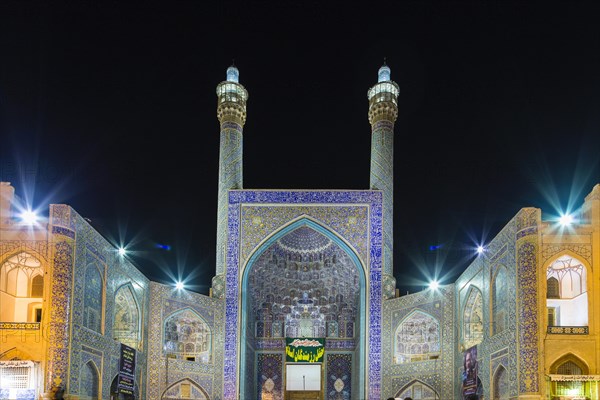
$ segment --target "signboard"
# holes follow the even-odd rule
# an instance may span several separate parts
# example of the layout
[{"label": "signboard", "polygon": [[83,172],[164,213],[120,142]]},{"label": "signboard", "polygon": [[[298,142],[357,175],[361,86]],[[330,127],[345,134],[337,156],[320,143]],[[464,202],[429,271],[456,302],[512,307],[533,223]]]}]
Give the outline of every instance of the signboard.
[{"label": "signboard", "polygon": [[547,376],[549,376],[551,381],[569,381],[574,382],[595,381],[600,381],[600,375],[567,375],[551,374]]},{"label": "signboard", "polygon": [[132,395],[134,394],[135,378],[136,350],[133,348],[123,344],[121,344],[121,348],[119,366],[118,388],[118,392],[123,394]]},{"label": "signboard", "polygon": [[324,346],[325,342],[325,338],[286,338],[286,362],[302,362],[309,363],[322,362],[325,350]]}]

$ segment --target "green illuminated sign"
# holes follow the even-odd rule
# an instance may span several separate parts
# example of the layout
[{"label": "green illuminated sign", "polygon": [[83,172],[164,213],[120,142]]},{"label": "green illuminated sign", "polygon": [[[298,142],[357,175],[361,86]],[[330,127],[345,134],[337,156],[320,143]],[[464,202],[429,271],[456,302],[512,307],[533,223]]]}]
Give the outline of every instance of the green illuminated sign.
[{"label": "green illuminated sign", "polygon": [[322,362],[325,351],[324,345],[325,343],[325,338],[286,338],[286,362],[304,362],[309,363]]}]

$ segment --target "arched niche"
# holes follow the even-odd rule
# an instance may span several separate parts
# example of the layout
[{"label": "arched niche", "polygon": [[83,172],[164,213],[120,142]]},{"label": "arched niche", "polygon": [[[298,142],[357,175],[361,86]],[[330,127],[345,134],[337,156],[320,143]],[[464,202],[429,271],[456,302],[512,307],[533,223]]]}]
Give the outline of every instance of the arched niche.
[{"label": "arched niche", "polygon": [[482,342],[484,333],[483,316],[483,297],[481,291],[475,286],[471,285],[465,303],[462,316],[463,326],[462,332],[463,338],[464,348],[470,348]]},{"label": "arched niche", "polygon": [[[22,251],[5,258],[0,267],[0,306],[0,320],[6,322],[41,322],[41,305],[43,297],[43,286],[45,269],[39,258],[28,252]],[[32,313],[33,306],[35,305],[39,311]]]},{"label": "arched niche", "polygon": [[499,265],[497,268],[493,276],[491,288],[491,335],[495,335],[505,331],[508,318],[508,275],[506,267]]},{"label": "arched niche", "polygon": [[419,380],[414,380],[405,386],[396,393],[395,398],[406,398],[410,397],[414,400],[440,400],[439,396],[435,389],[423,382]]},{"label": "arched niche", "polygon": [[79,400],[95,400],[99,399],[99,388],[100,376],[99,371],[97,367],[94,362],[90,360],[82,366],[79,377]]},{"label": "arched niche", "polygon": [[[575,379],[560,379],[556,381],[551,381],[551,395],[559,398],[566,396],[574,397],[574,396],[592,398],[592,382],[588,381],[578,381]],[[572,375],[589,375],[589,368],[587,363],[572,353],[569,353],[564,355],[551,364],[550,369],[550,374],[559,376]]]},{"label": "arched niche", "polygon": [[163,328],[163,350],[166,356],[174,358],[202,363],[209,363],[212,359],[212,330],[203,317],[191,308],[185,308],[185,309],[177,311],[165,318]]},{"label": "arched niche", "polygon": [[139,349],[141,330],[141,315],[139,306],[132,285],[129,283],[119,287],[115,293],[113,327],[113,338],[122,343],[133,348]]},{"label": "arched niche", "polygon": [[546,288],[547,326],[566,327],[564,326],[575,327],[588,326],[589,321],[588,310],[588,299],[587,286],[588,275],[586,265],[578,258],[568,253],[564,253],[550,260],[545,269],[546,275]]},{"label": "arched niche", "polygon": [[509,400],[510,396],[509,394],[510,390],[508,372],[504,366],[500,364],[496,369],[493,375],[492,385],[492,389],[493,393],[492,399],[497,400]]},{"label": "arched niche", "polygon": [[395,363],[400,364],[426,360],[439,357],[440,351],[440,329],[439,322],[436,318],[425,312],[420,310],[414,310],[403,319],[398,325],[395,330],[394,339],[394,357]]},{"label": "arched niche", "polygon": [[206,391],[197,383],[190,379],[183,379],[170,385],[165,391],[161,397],[161,400],[178,400],[182,399],[199,400],[210,400],[210,397]]},{"label": "arched niche", "polygon": [[93,262],[87,265],[85,270],[84,285],[84,299],[83,322],[83,326],[96,332],[103,333],[103,324],[104,320],[103,316],[104,302],[104,278],[101,267],[97,263]]}]

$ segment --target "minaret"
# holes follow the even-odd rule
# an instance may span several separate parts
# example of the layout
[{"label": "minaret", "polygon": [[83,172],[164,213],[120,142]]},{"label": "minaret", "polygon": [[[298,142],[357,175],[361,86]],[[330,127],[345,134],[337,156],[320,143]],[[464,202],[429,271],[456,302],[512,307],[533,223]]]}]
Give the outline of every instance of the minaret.
[{"label": "minaret", "polygon": [[378,83],[369,89],[368,93],[369,105],[369,121],[372,127],[370,188],[383,191],[383,263],[382,267],[383,275],[383,298],[390,298],[395,296],[395,280],[393,276],[393,147],[394,123],[398,114],[397,100],[399,93],[399,86],[390,79],[391,70],[385,63],[378,71]]},{"label": "minaret", "polygon": [[[226,79],[217,86],[216,92],[218,97],[217,116],[220,122],[220,143],[217,227],[216,272],[217,276],[224,274],[226,269],[226,257],[228,201],[228,191],[234,189],[242,189],[243,184],[242,175],[242,137],[243,127],[246,120],[246,102],[248,98],[248,92],[239,82],[239,70],[233,65],[227,69]],[[213,292],[215,289],[215,283],[213,279]]]}]

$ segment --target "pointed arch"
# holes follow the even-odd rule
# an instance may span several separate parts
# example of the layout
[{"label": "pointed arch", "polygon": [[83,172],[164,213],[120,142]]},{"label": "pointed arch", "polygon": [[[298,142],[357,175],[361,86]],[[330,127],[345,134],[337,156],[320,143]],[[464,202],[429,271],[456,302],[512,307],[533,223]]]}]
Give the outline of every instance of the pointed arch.
[{"label": "pointed arch", "polygon": [[[302,215],[274,231],[254,248],[245,264],[241,266],[239,277],[241,281],[238,290],[238,295],[241,301],[240,343],[245,344],[251,335],[248,331],[249,318],[246,311],[251,303],[248,290],[251,273],[261,256],[278,241],[298,229],[306,227],[322,235],[343,252],[357,273],[355,284],[358,294],[356,322],[344,320],[336,326],[330,325],[330,333],[343,337],[355,337],[356,344],[357,376],[364,376],[366,367],[365,362],[366,345],[367,269],[357,252],[345,239],[334,230],[318,221],[306,215]],[[254,379],[249,379],[247,374],[253,373],[246,368],[240,368],[240,376],[239,383],[241,396],[245,394],[249,396],[252,390],[249,386]],[[343,303],[343,298],[337,296],[337,288],[333,285],[327,300],[335,304],[327,309],[333,312],[341,311],[339,304]],[[246,366],[252,363],[253,353],[242,346],[239,365]],[[302,291],[289,291],[290,301],[286,301],[287,297],[283,299],[286,307],[294,307],[292,299],[302,297]],[[361,379],[357,392],[364,393],[364,381]],[[326,335],[327,331],[325,327],[322,336]],[[293,275],[300,271],[289,271]],[[309,327],[300,327],[299,332],[304,329]]]},{"label": "pointed arch", "polygon": [[163,324],[163,351],[169,357],[204,363],[209,363],[212,358],[212,342],[213,336],[211,327],[201,314],[189,307],[186,308],[176,311],[165,318]]},{"label": "pointed arch", "polygon": [[[550,365],[550,374],[569,375],[585,375],[589,374],[589,365],[581,358],[572,353],[567,353],[556,360]],[[574,381],[554,381],[551,386],[552,396],[559,396],[573,395],[584,396],[590,392],[590,382]]]},{"label": "pointed arch", "polygon": [[493,391],[492,399],[497,400],[509,400],[509,396],[510,388],[509,383],[508,372],[507,368],[503,364],[499,364],[493,374],[492,385],[492,393]]},{"label": "pointed arch", "polygon": [[492,336],[500,333],[506,330],[508,308],[507,310],[508,300],[508,273],[507,268],[503,265],[499,265],[495,271],[491,283],[491,316],[490,320],[491,326],[490,333]]},{"label": "pointed arch", "polygon": [[260,241],[250,253],[248,257],[248,261],[240,268],[240,277],[246,276],[246,269],[252,266],[255,260],[259,258],[266,249],[277,240],[288,233],[302,226],[308,226],[325,235],[334,237],[337,244],[343,244],[343,248],[347,248],[353,254],[359,262],[359,264],[365,274],[368,272],[365,264],[359,255],[359,252],[341,235],[332,228],[308,215],[304,214],[289,221],[277,229]]},{"label": "pointed arch", "polygon": [[589,374],[589,365],[581,358],[573,353],[569,352],[559,357],[551,363],[550,369],[550,373],[553,374],[558,373],[558,368],[568,362],[571,362],[580,368],[583,374]]},{"label": "pointed arch", "polygon": [[210,396],[204,388],[192,379],[185,378],[171,384],[161,395],[161,400],[179,400],[183,398],[193,400],[210,400]]},{"label": "pointed arch", "polygon": [[129,282],[119,287],[115,292],[113,324],[113,338],[126,345],[134,348],[139,349],[141,330],[141,314],[139,304],[132,284]]},{"label": "pointed arch", "polygon": [[103,316],[104,302],[104,291],[105,287],[104,282],[104,276],[103,271],[100,267],[97,262],[92,262],[86,265],[84,281],[84,299],[83,322],[83,326],[96,332],[103,333],[103,324],[104,320]]},{"label": "pointed arch", "polygon": [[440,399],[439,395],[435,389],[421,380],[415,379],[410,382],[403,387],[396,393],[395,397],[400,398],[405,398],[410,397],[414,400],[438,400]]},{"label": "pointed arch", "polygon": [[29,297],[31,279],[36,275],[43,274],[44,271],[43,264],[40,259],[28,251],[18,251],[7,257],[0,263],[0,291],[16,297]]},{"label": "pointed arch", "polygon": [[94,362],[91,360],[82,366],[80,373],[79,386],[79,400],[96,400],[100,398],[100,394],[99,390],[100,384],[100,373],[98,368]]},{"label": "pointed arch", "polygon": [[440,353],[441,333],[438,319],[423,310],[415,309],[405,316],[398,324],[395,330],[394,337],[394,359],[397,364],[426,360],[438,357]]},{"label": "pointed arch", "polygon": [[31,313],[31,309],[34,304],[40,303],[43,296],[43,278],[45,271],[44,264],[33,252],[21,251],[12,252],[9,256],[4,257],[2,263],[0,263],[0,305],[0,320],[7,322],[35,322],[36,320]]},{"label": "pointed arch", "polygon": [[545,263],[546,293],[547,319],[547,326],[572,326],[576,327],[587,326],[589,318],[588,311],[588,275],[589,267],[586,262],[566,249],[552,257]]},{"label": "pointed arch", "polygon": [[43,267],[47,264],[47,260],[46,256],[35,249],[24,246],[20,246],[19,248],[8,253],[0,255],[0,266],[4,264],[8,260],[13,258],[18,255],[22,253],[26,254],[34,258],[40,262]]},{"label": "pointed arch", "polygon": [[481,291],[476,285],[471,285],[469,289],[463,309],[462,315],[463,327],[462,331],[464,347],[469,348],[480,343],[483,339],[484,328],[483,323],[483,296]]}]

